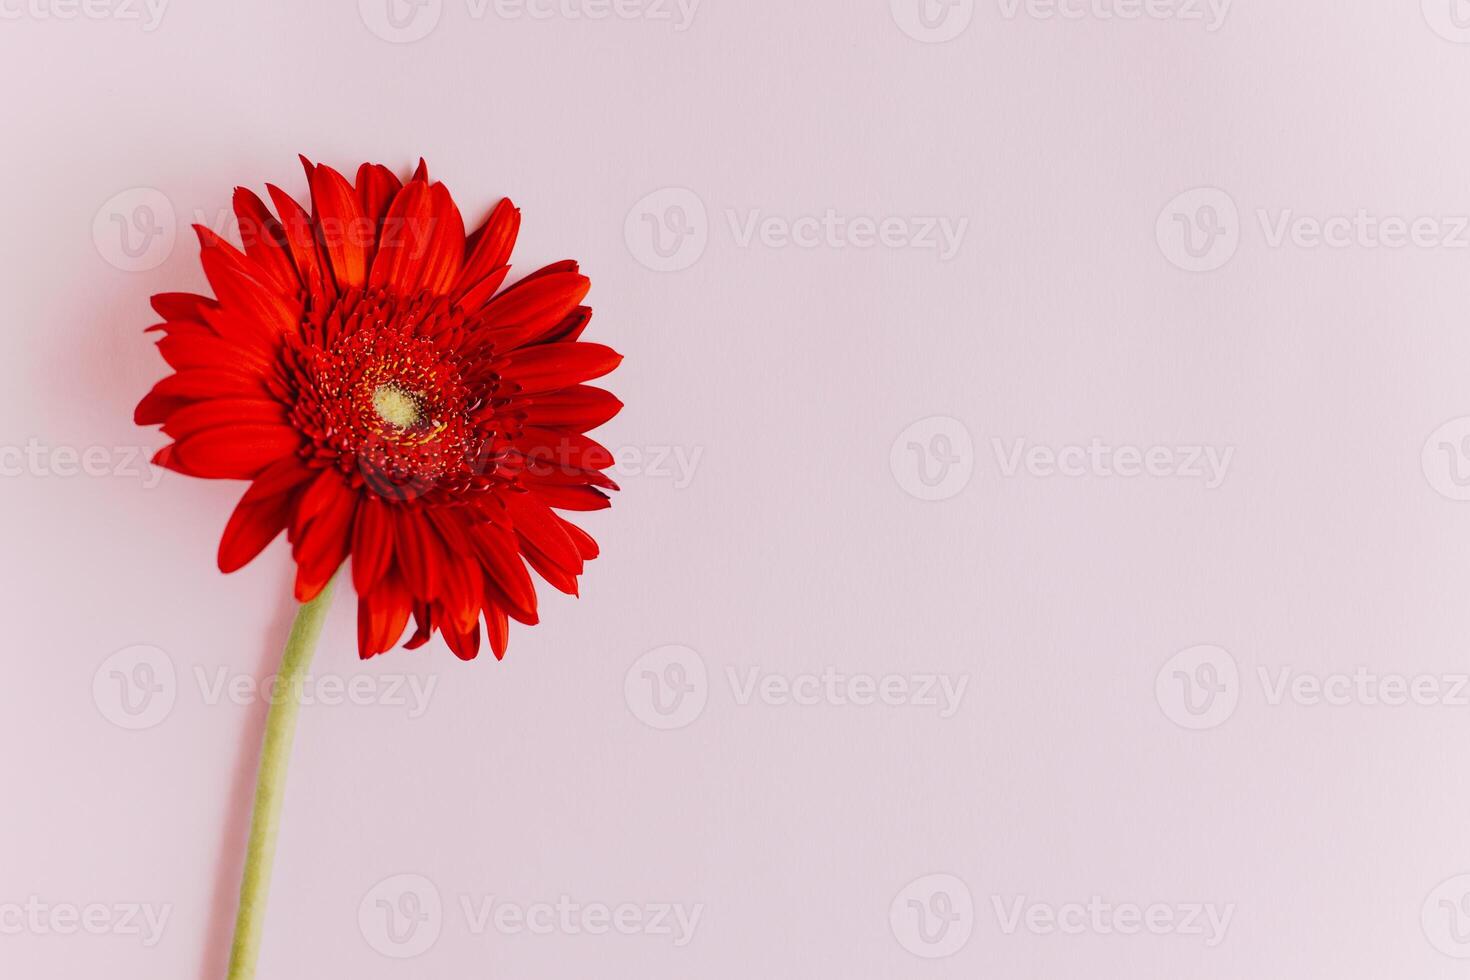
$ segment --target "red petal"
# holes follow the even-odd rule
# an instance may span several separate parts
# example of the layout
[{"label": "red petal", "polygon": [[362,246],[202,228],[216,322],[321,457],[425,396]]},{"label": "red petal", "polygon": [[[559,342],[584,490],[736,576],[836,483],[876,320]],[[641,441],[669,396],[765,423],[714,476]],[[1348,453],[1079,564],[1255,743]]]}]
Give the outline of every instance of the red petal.
[{"label": "red petal", "polygon": [[366,217],[352,187],[341,174],[326,165],[313,167],[310,173],[310,184],[321,242],[328,256],[339,291],[360,288],[366,280],[368,251],[373,241],[376,230],[374,221]]},{"label": "red petal", "polygon": [[369,286],[376,288],[392,288],[399,296],[411,296],[417,293],[422,276],[423,262],[432,233],[433,214],[431,196],[423,181],[415,180],[405,185],[396,196],[385,217],[378,249],[369,274]]},{"label": "red petal", "polygon": [[217,306],[215,301],[206,297],[188,293],[176,292],[156,294],[152,297],[150,302],[155,311],[166,320],[186,320],[203,323],[204,312]]},{"label": "red petal", "polygon": [[[298,565],[295,592],[298,601],[308,602],[318,594],[347,557],[353,518],[359,498],[335,470],[323,470],[302,496],[294,532],[293,553]],[[299,511],[306,511],[308,497],[315,499],[312,516],[306,517],[304,531],[300,527],[302,520]]]},{"label": "red petal", "polygon": [[526,402],[525,407],[529,422],[539,426],[559,426],[578,431],[585,431],[596,428],[613,418],[623,407],[623,403],[608,391],[592,386],[580,385],[554,392],[537,395]]},{"label": "red petal", "polygon": [[461,630],[468,630],[471,624],[478,621],[482,602],[481,583],[483,572],[477,559],[466,550],[472,547],[469,542],[469,524],[462,510],[442,508],[428,508],[424,512],[435,534],[435,542],[439,549],[438,559],[441,563],[442,601],[448,615]]},{"label": "red petal", "polygon": [[563,531],[572,539],[584,561],[596,559],[601,551],[595,540],[587,532],[566,520],[558,516],[556,517]]},{"label": "red petal", "polygon": [[481,320],[494,339],[498,349],[507,350],[517,347],[528,340],[551,331],[578,306],[590,289],[590,280],[578,273],[564,272],[524,280],[491,301],[480,313]]},{"label": "red petal", "polygon": [[395,551],[409,590],[416,597],[427,600],[437,596],[439,570],[436,562],[432,561],[428,536],[434,533],[417,513],[409,513],[400,508],[395,508],[393,513]]},{"label": "red petal", "polygon": [[183,440],[196,433],[211,429],[256,426],[286,426],[286,408],[277,402],[255,399],[207,399],[181,408],[171,414],[163,426],[164,433],[177,440]]},{"label": "red petal", "polygon": [[515,536],[508,528],[487,523],[473,525],[469,536],[471,543],[484,568],[486,576],[504,598],[504,605],[517,614],[517,619],[533,623],[537,620],[537,598],[534,584],[521,557]]},{"label": "red petal", "polygon": [[359,654],[363,660],[391,649],[403,632],[412,608],[411,598],[396,574],[391,571],[370,593],[360,595],[358,610],[358,632]]},{"label": "red petal", "polygon": [[189,369],[164,378],[155,385],[150,395],[165,398],[201,399],[222,397],[269,398],[269,392],[262,379],[244,374],[213,369]]},{"label": "red petal", "polygon": [[359,594],[365,594],[373,588],[389,568],[392,554],[393,528],[391,519],[386,511],[387,505],[376,498],[367,497],[357,511],[352,550],[352,569],[354,584]]},{"label": "red petal", "polygon": [[493,605],[485,609],[486,630],[490,641],[493,653],[497,660],[503,659],[508,646],[508,625],[506,613]]},{"label": "red petal", "polygon": [[416,623],[416,629],[413,635],[404,645],[405,649],[413,650],[428,642],[437,627],[430,603],[413,602],[413,613]]},{"label": "red petal", "polygon": [[376,253],[384,217],[392,201],[402,186],[401,181],[392,171],[382,165],[363,163],[356,174],[355,190],[364,215],[371,221],[372,239],[368,257],[368,267]]},{"label": "red petal", "polygon": [[576,544],[562,527],[563,523],[545,504],[530,493],[506,494],[505,504],[512,518],[517,536],[523,546],[529,544],[557,565],[574,576],[582,571],[583,560]]},{"label": "red petal", "polygon": [[219,370],[260,378],[272,373],[274,363],[262,356],[256,348],[232,343],[219,337],[203,325],[182,323],[163,324],[170,331],[157,345],[165,360],[177,370],[202,369]]},{"label": "red petal", "polygon": [[229,573],[242,567],[259,554],[287,525],[290,519],[295,496],[291,491],[309,476],[310,472],[292,457],[278,462],[261,474],[242,497],[227,524],[219,546],[217,560],[221,572]]},{"label": "red petal", "polygon": [[381,165],[363,163],[356,174],[356,190],[363,213],[376,223],[382,220],[393,198],[401,188],[401,181],[388,168]]},{"label": "red petal", "polygon": [[590,486],[565,486],[544,484],[538,484],[534,491],[550,506],[559,509],[582,512],[593,511],[610,508],[611,499],[601,491]]},{"label": "red petal", "polygon": [[296,450],[300,444],[300,436],[294,429],[281,425],[263,425],[254,424],[203,430],[176,443],[171,452],[172,461],[183,471],[204,478],[253,478],[267,467]]},{"label": "red petal", "polygon": [[503,282],[509,271],[509,266],[504,266],[490,274],[464,293],[456,302],[467,312],[473,313],[481,309],[486,303],[490,301]]},{"label": "red petal", "polygon": [[430,187],[430,199],[433,215],[419,286],[434,295],[445,295],[458,277],[463,262],[465,246],[464,224],[459,211],[447,189],[440,183]]},{"label": "red petal", "polygon": [[299,278],[313,296],[319,298],[327,295],[327,283],[325,261],[319,250],[314,226],[309,216],[300,204],[278,187],[268,184],[267,188],[278,213]]},{"label": "red petal", "polygon": [[283,294],[293,297],[302,287],[290,255],[284,229],[254,192],[238,186],[234,191],[233,205],[246,255],[256,262]]},{"label": "red petal", "polygon": [[506,267],[518,233],[520,222],[520,212],[509,199],[503,199],[496,206],[484,224],[471,236],[468,244],[469,256],[451,293],[458,299],[488,276]]},{"label": "red petal", "polygon": [[578,340],[590,322],[592,311],[589,307],[579,306],[548,332],[534,337],[528,342],[537,344],[571,342]]},{"label": "red petal", "polygon": [[440,627],[448,646],[455,655],[462,660],[467,661],[475,659],[478,655],[480,643],[480,631],[478,618],[471,627],[462,631],[450,618],[446,618]]},{"label": "red petal", "polygon": [[161,424],[175,411],[191,403],[189,399],[157,392],[156,388],[146,395],[135,408],[134,417],[135,424],[142,426]]},{"label": "red petal", "polygon": [[578,595],[578,584],[576,575],[557,563],[531,543],[523,539],[521,545],[527,563],[551,585],[565,594]]},{"label": "red petal", "polygon": [[291,495],[281,495],[259,502],[249,503],[242,499],[231,516],[220,543],[217,555],[217,564],[222,573],[231,573],[249,563],[284,530],[289,521],[291,509]]},{"label": "red petal", "polygon": [[575,273],[579,271],[579,265],[576,260],[566,259],[548,265],[536,270],[519,280],[511,289],[518,288],[547,275],[559,274],[568,272]]},{"label": "red petal", "polygon": [[264,353],[275,354],[281,335],[298,328],[302,308],[298,302],[286,299],[261,281],[268,278],[257,264],[204,226],[195,225],[201,244],[201,263],[219,302],[219,309],[205,311],[205,320],[223,336],[236,342],[256,347]]},{"label": "red petal", "polygon": [[571,431],[528,426],[510,448],[525,458],[525,472],[557,482],[581,482],[614,464],[614,458],[611,452],[589,437]]},{"label": "red petal", "polygon": [[519,386],[520,394],[532,394],[575,385],[611,372],[622,360],[621,355],[603,345],[578,342],[540,345],[510,352],[502,356],[495,366],[505,379]]}]

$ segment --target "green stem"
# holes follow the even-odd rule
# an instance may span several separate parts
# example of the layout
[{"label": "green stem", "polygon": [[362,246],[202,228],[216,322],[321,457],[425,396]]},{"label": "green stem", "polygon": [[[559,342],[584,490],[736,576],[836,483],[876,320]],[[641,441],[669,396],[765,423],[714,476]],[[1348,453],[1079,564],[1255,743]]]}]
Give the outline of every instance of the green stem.
[{"label": "green stem", "polygon": [[333,583],[329,582],[317,597],[299,608],[286,644],[268,716],[259,767],[253,815],[227,980],[253,980],[256,971],[291,748],[300,706],[300,692],[331,602]]}]

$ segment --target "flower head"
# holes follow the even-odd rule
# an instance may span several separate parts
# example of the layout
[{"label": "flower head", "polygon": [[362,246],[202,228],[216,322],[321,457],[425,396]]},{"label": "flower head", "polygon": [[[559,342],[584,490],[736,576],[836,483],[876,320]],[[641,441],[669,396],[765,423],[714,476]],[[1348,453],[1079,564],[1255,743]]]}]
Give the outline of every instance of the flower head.
[{"label": "flower head", "polygon": [[482,617],[496,657],[506,650],[508,620],[537,623],[537,597],[527,566],[562,592],[575,594],[583,563],[599,553],[593,538],[555,512],[607,508],[611,454],[584,434],[617,414],[622,402],[587,382],[615,369],[621,357],[605,346],[580,341],[592,311],[581,304],[590,284],[571,260],[548,266],[503,289],[520,213],[506,200],[470,235],[445,185],[431,182],[423,164],[406,184],[381,165],[363,164],[353,184],[336,171],[304,160],[313,212],[270,185],[274,213],[249,189],[233,195],[244,251],[198,225],[203,267],[215,297],[170,292],[153,297],[160,351],[175,373],[159,382],[135,409],[138,425],[160,424],[171,440],[154,462],[187,475],[252,481],[225,528],[217,559],[222,572],[241,568],[285,530],[296,564],[295,597],[309,602],[348,558],[358,599],[358,650],[364,659],[393,647],[413,616],[417,627],[406,647],[418,647],[438,629],[456,656],[470,660],[478,654]]}]

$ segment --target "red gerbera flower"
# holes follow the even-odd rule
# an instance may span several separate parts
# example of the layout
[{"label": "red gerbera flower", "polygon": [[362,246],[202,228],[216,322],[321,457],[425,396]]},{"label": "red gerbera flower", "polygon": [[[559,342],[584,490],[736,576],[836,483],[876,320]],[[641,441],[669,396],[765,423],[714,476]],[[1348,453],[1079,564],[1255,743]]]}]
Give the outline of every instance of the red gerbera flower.
[{"label": "red gerbera flower", "polygon": [[241,568],[284,529],[297,565],[295,595],[303,603],[315,597],[349,556],[358,602],[358,650],[364,659],[393,647],[413,615],[417,628],[406,646],[415,649],[439,629],[456,656],[477,656],[482,615],[497,659],[506,651],[508,620],[537,623],[537,599],[527,564],[560,591],[575,594],[583,563],[599,553],[593,538],[552,510],[584,511],[609,507],[611,453],[583,434],[615,416],[622,403],[606,391],[583,383],[612,371],[622,358],[606,346],[579,341],[592,312],[581,304],[590,284],[571,260],[544,267],[501,292],[521,215],[505,200],[468,237],[459,211],[443,183],[430,183],[424,163],[406,184],[382,165],[362,164],[353,185],[333,169],[304,160],[313,207],[311,215],[278,187],[268,186],[276,214],[248,189],[234,191],[244,252],[199,225],[202,265],[216,298],[176,292],[154,296],[160,352],[176,373],[159,382],[135,410],[137,424],[159,424],[174,442],[158,452],[154,462],[190,476],[253,480],[227,524],[217,557],[222,572]]}]

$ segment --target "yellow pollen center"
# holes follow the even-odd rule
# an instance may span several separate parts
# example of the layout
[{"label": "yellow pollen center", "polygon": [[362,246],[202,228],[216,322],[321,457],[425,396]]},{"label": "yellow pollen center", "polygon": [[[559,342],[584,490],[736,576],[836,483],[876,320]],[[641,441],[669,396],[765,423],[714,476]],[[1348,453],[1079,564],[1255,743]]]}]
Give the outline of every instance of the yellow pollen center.
[{"label": "yellow pollen center", "polygon": [[415,425],[420,419],[420,404],[415,396],[392,384],[377,386],[372,396],[373,407],[382,420],[399,428],[406,429]]}]

